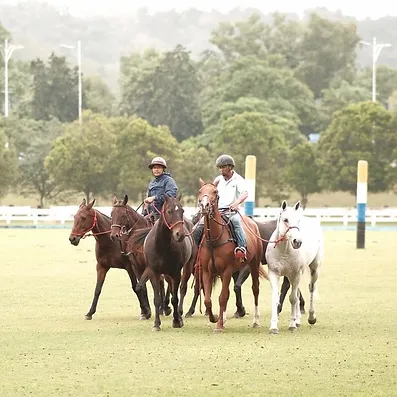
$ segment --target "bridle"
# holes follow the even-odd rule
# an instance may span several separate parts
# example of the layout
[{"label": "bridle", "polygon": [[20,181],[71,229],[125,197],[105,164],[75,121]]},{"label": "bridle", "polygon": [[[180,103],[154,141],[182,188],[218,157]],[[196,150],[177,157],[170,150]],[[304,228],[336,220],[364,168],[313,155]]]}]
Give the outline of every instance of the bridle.
[{"label": "bridle", "polygon": [[[126,230],[126,227],[127,226],[114,223],[111,224],[111,230],[116,227],[120,229],[120,234],[125,235],[129,235],[131,232],[135,227],[140,220],[138,215],[138,217],[137,220],[135,222],[132,227],[128,230]],[[118,204],[113,206],[114,207],[124,208],[127,217],[128,213],[132,213],[132,212],[126,205],[120,204]]]},{"label": "bridle", "polygon": [[[85,237],[92,236],[96,236],[98,235],[110,233],[110,229],[109,231],[100,232],[96,233],[92,233],[88,235],[87,233],[92,232],[92,231],[98,224],[97,213],[95,209],[93,209],[94,213],[94,217],[92,226],[88,229],[86,231],[80,232],[71,232],[71,234],[69,235],[78,236],[84,239]],[[76,215],[82,210],[80,209],[77,213]],[[89,213],[92,214],[91,209],[90,209]]]}]

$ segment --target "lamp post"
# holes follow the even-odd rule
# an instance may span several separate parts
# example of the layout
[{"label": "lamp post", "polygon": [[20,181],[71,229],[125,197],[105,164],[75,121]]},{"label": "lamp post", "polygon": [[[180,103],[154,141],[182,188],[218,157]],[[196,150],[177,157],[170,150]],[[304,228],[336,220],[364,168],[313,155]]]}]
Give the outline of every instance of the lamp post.
[{"label": "lamp post", "polygon": [[[81,126],[82,122],[82,67],[81,46],[81,42],[82,41],[78,40],[77,45],[77,53],[78,73],[78,111],[79,123]],[[75,49],[76,47],[74,46],[69,45],[61,44],[61,47],[71,49]]]},{"label": "lamp post", "polygon": [[360,41],[361,44],[368,46],[372,46],[372,101],[376,103],[376,63],[383,48],[391,47],[391,44],[387,43],[381,44],[377,44],[376,37],[373,37],[373,40],[372,44],[368,42],[364,41]]},{"label": "lamp post", "polygon": [[9,44],[7,38],[4,42],[4,46],[2,45],[0,46],[0,50],[4,59],[4,69],[5,67],[4,76],[4,92],[5,96],[4,105],[4,116],[8,118],[9,110],[9,97],[8,74],[8,63],[14,51],[15,50],[24,48],[23,46],[19,45],[11,45]]}]

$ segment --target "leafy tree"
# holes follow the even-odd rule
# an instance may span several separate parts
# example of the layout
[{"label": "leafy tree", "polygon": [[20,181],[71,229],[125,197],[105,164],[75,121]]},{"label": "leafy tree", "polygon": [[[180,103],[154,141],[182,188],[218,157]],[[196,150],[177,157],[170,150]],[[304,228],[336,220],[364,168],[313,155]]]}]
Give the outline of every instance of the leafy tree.
[{"label": "leafy tree", "polygon": [[314,145],[306,141],[295,146],[290,152],[289,163],[286,171],[287,175],[287,181],[292,188],[300,194],[300,198],[303,208],[306,208],[308,201],[308,196],[313,193],[321,192],[320,181],[320,170],[316,163],[316,150]]},{"label": "leafy tree", "polygon": [[201,147],[194,139],[188,139],[180,143],[180,155],[176,163],[175,171],[174,175],[178,183],[179,190],[183,196],[191,196],[196,197],[199,186],[199,177],[206,181],[210,181],[214,178],[215,164],[214,166],[215,161],[210,152],[205,147]]},{"label": "leafy tree", "polygon": [[[49,58],[48,66],[42,60],[37,59],[31,63],[31,71],[33,75],[33,83],[32,116],[37,120],[48,120],[53,117],[57,118],[62,122],[72,122],[78,118],[78,75],[77,68],[72,69],[67,65],[65,57],[58,57],[53,52]],[[83,107],[85,102],[85,95],[83,91]]]},{"label": "leafy tree", "polygon": [[84,89],[86,101],[86,108],[90,110],[95,113],[101,113],[109,117],[113,114],[115,98],[108,86],[99,76],[87,77],[89,78],[84,79]]},{"label": "leafy tree", "polygon": [[114,168],[111,163],[115,137],[110,121],[101,115],[95,114],[89,111],[85,111],[83,115],[83,122],[81,127],[77,121],[65,126],[65,133],[54,142],[53,148],[45,160],[45,165],[51,178],[59,183],[64,190],[72,190],[75,192],[84,192],[88,202],[93,195],[107,194],[114,189],[118,179],[114,177]]},{"label": "leafy tree", "polygon": [[354,77],[356,54],[356,47],[360,39],[357,33],[357,28],[354,22],[334,21],[323,18],[316,14],[311,14],[302,41],[300,51],[302,59],[296,71],[296,75],[305,83],[309,86],[316,98],[320,97],[322,90],[328,87],[331,81],[334,77],[339,76],[349,81]]},{"label": "leafy tree", "polygon": [[397,125],[390,112],[386,111],[380,104],[371,102],[362,102],[357,104],[352,104],[334,114],[332,122],[326,131],[321,134],[319,144],[319,161],[321,165],[322,184],[326,188],[334,191],[341,190],[355,194],[357,181],[357,161],[362,160],[367,160],[369,165],[368,184],[369,191],[378,192],[387,190],[390,185],[389,176],[394,157],[392,152],[397,145]]},{"label": "leafy tree", "polygon": [[153,177],[148,167],[153,157],[160,156],[166,158],[168,166],[167,171],[172,172],[177,162],[179,152],[178,143],[166,126],[153,127],[147,121],[137,118],[131,120],[117,136],[112,162],[119,172],[119,181],[118,190],[128,194],[132,197],[136,198],[146,195],[148,184]]},{"label": "leafy tree", "polygon": [[238,173],[243,173],[246,155],[255,155],[257,158],[257,194],[264,194],[277,202],[284,198],[288,198],[288,187],[285,181],[285,168],[288,163],[288,154],[289,148],[278,126],[267,123],[262,114],[255,112],[246,112],[229,118],[222,123],[220,131],[213,137],[213,141],[210,147],[214,158],[223,153],[227,153],[233,156],[236,162],[236,169]]},{"label": "leafy tree", "polygon": [[8,191],[10,187],[14,184],[16,180],[18,175],[17,170],[17,157],[15,149],[11,146],[6,147],[6,143],[8,140],[4,131],[4,120],[1,120],[0,133],[0,197],[3,197]]},{"label": "leafy tree", "polygon": [[39,203],[42,208],[46,199],[56,199],[62,190],[57,180],[51,178],[44,164],[46,156],[50,153],[54,140],[63,133],[63,125],[55,119],[48,121],[31,121],[25,125],[25,129],[26,134],[21,138],[29,140],[28,144],[23,145],[20,139],[18,147],[25,146],[24,150],[19,152],[19,165],[20,175],[19,184],[21,194],[28,197],[35,195],[39,195]]}]

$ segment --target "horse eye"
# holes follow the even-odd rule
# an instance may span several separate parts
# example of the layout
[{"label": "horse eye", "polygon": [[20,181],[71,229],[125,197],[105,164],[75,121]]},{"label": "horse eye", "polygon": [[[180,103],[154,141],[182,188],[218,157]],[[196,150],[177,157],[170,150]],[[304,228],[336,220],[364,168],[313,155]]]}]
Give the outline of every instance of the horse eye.
[{"label": "horse eye", "polygon": [[288,223],[288,218],[284,218],[284,222],[287,223]]}]

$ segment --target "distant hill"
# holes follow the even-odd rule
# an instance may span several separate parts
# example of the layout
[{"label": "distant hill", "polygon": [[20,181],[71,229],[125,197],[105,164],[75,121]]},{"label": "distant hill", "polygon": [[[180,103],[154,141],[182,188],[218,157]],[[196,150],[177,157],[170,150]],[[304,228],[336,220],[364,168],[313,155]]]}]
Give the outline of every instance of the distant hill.
[{"label": "distant hill", "polygon": [[[121,18],[78,18],[71,15],[65,9],[35,2],[27,2],[16,5],[0,5],[0,23],[11,32],[14,42],[24,45],[24,49],[15,53],[15,57],[28,60],[38,57],[46,59],[52,51],[68,56],[71,63],[76,61],[73,51],[61,49],[60,44],[74,45],[78,40],[82,40],[83,68],[86,75],[99,74],[104,77],[113,88],[117,89],[120,56],[152,46],[164,50],[170,49],[181,43],[196,56],[211,46],[209,42],[210,33],[221,21],[246,19],[255,9],[236,9],[226,14],[216,11],[206,12],[192,9],[179,13],[175,11],[160,12],[150,15],[147,9],[140,9],[134,15]],[[379,63],[388,64],[397,68],[397,18],[386,17],[376,20],[356,21],[359,33],[363,40],[371,41],[373,36],[377,37],[379,42],[389,42],[394,46],[382,52]],[[371,48],[364,47],[358,54],[358,63],[362,66],[371,65]],[[323,9],[315,11],[331,19],[345,19],[340,13],[332,13]],[[271,16],[262,14],[264,21],[269,21]],[[289,15],[290,18],[299,18],[295,15]]]}]

